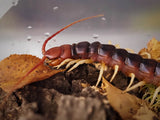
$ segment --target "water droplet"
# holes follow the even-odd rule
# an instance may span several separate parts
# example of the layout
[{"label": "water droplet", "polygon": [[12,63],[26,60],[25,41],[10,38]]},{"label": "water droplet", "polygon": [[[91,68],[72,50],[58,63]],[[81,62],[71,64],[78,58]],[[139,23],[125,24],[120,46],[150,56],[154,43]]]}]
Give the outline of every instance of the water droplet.
[{"label": "water droplet", "polygon": [[27,36],[27,40],[29,41],[33,38],[31,36]]},{"label": "water droplet", "polygon": [[102,17],[101,20],[105,21],[107,19],[104,17]]},{"label": "water droplet", "polygon": [[43,34],[47,37],[51,36],[50,35],[50,34],[51,33],[47,32]]},{"label": "water droplet", "polygon": [[32,26],[29,26],[26,28],[31,29],[32,29]]},{"label": "water droplet", "polygon": [[60,7],[56,6],[54,7],[53,8],[54,12],[55,11],[59,9],[59,8]]},{"label": "water droplet", "polygon": [[93,38],[96,39],[100,36],[97,34],[93,34]]},{"label": "water droplet", "polygon": [[40,43],[42,41],[39,40],[36,42]]}]

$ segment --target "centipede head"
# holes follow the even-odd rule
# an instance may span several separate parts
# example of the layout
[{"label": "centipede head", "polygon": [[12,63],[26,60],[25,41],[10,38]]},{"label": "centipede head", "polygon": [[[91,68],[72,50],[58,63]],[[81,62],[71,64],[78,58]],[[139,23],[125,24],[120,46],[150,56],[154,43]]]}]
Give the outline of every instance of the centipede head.
[{"label": "centipede head", "polygon": [[61,47],[54,47],[50,49],[45,52],[44,55],[46,58],[45,63],[50,66],[53,66],[58,64],[62,61],[60,59],[61,51]]}]

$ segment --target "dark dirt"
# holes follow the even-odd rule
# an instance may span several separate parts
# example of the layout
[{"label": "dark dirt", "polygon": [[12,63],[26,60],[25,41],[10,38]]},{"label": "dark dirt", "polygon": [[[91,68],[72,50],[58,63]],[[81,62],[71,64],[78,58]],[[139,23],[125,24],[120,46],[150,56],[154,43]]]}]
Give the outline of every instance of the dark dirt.
[{"label": "dark dirt", "polygon": [[[18,90],[11,95],[5,103],[0,109],[0,120],[121,120],[121,118],[117,112],[110,106],[107,100],[106,96],[102,95],[91,86],[96,84],[99,73],[99,70],[95,69],[92,65],[82,65],[70,72],[59,73],[45,80],[30,84]],[[113,85],[121,89],[125,89],[129,83],[129,79],[121,73],[119,73],[113,82]],[[6,94],[3,90],[0,90],[0,103],[2,103],[3,99]],[[130,94],[135,94],[136,96],[141,97],[141,93],[140,95],[137,88]],[[81,83],[89,84],[90,86],[83,88]],[[112,72],[114,71],[109,71]]]}]

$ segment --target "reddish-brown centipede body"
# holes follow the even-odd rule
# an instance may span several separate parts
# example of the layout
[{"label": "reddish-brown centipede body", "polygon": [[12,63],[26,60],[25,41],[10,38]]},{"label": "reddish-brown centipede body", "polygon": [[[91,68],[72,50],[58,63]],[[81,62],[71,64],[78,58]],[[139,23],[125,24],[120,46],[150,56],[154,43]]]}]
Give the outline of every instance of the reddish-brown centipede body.
[{"label": "reddish-brown centipede body", "polygon": [[[74,68],[80,64],[97,62],[102,63],[102,66],[100,71],[100,75],[98,79],[97,86],[99,82],[99,81],[102,77],[103,69],[104,71],[104,66],[109,66],[113,68],[115,70],[113,75],[111,79],[111,81],[113,80],[118,71],[122,71],[126,76],[130,76],[131,77],[131,81],[126,90],[127,91],[131,90],[135,88],[143,85],[147,83],[149,83],[157,86],[158,87],[156,90],[151,103],[152,105],[160,89],[160,63],[152,59],[143,59],[140,55],[127,52],[125,49],[121,49],[117,48],[113,45],[107,44],[101,44],[100,42],[96,42],[90,43],[85,41],[70,45],[68,44],[57,47],[50,48],[50,49],[46,51],[45,48],[48,41],[61,32],[72,25],[82,21],[96,17],[100,17],[104,15],[96,15],[98,16],[93,16],[76,21],[66,26],[48,38],[44,43],[42,47],[43,58],[42,59],[39,63],[26,74],[23,78],[18,81],[19,83],[41,64],[45,61],[48,64],[52,66],[56,66],[58,68],[62,65],[68,63],[68,64],[72,62],[77,64],[71,68],[75,69]],[[130,87],[132,84],[135,77],[139,79],[141,81],[135,85],[131,87]]]},{"label": "reddish-brown centipede body", "polygon": [[[64,60],[69,58],[74,59],[90,59],[95,62],[105,63],[106,65],[112,67],[113,69],[115,65],[118,65],[119,66],[118,70],[123,72],[124,74],[128,76],[132,73],[140,80],[142,80],[146,82],[147,83],[153,84],[157,86],[159,86],[160,84],[160,63],[152,59],[143,59],[140,55],[127,52],[125,49],[118,49],[116,48],[112,45],[106,44],[102,44],[98,42],[94,42],[90,44],[91,43],[84,41],[86,42],[81,42],[76,44],[68,45],[63,45],[59,47],[52,48],[46,51],[45,54],[45,55],[48,59],[53,60],[58,59],[60,62]],[[51,55],[50,53],[55,53],[56,50],[56,54]],[[53,64],[54,66],[58,64]]]}]

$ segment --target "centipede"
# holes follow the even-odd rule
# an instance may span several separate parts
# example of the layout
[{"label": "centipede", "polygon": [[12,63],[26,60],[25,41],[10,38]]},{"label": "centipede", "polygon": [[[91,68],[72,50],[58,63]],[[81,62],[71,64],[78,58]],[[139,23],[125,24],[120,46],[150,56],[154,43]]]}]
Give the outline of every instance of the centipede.
[{"label": "centipede", "polygon": [[[136,88],[142,86],[146,84],[152,84],[158,87],[155,90],[151,104],[153,104],[155,99],[157,95],[160,91],[160,63],[153,59],[145,59],[140,56],[140,55],[133,53],[128,52],[126,49],[121,48],[117,48],[113,45],[109,44],[103,44],[97,41],[90,43],[86,41],[81,42],[72,44],[66,44],[48,49],[49,50],[46,50],[46,46],[49,40],[50,40],[64,30],[73,25],[82,21],[90,19],[105,16],[103,15],[97,15],[78,20],[64,27],[46,39],[42,46],[42,52],[43,56],[40,62],[24,75],[24,77],[19,80],[18,84],[22,82],[25,77],[26,77],[39,66],[39,65],[44,63],[57,69],[61,69],[59,68],[63,65],[66,65],[67,68],[72,65],[74,65],[67,71],[70,71],[74,69],[78,66],[82,64],[85,64],[100,63],[101,65],[100,71],[96,86],[98,86],[98,85],[101,80],[103,73],[104,70],[106,66],[111,68],[115,71],[114,72],[110,80],[111,83],[114,79],[118,71],[120,71],[125,75],[131,78],[129,84],[124,92],[127,92]],[[135,78],[136,78],[140,81],[136,84],[132,85]]]}]

